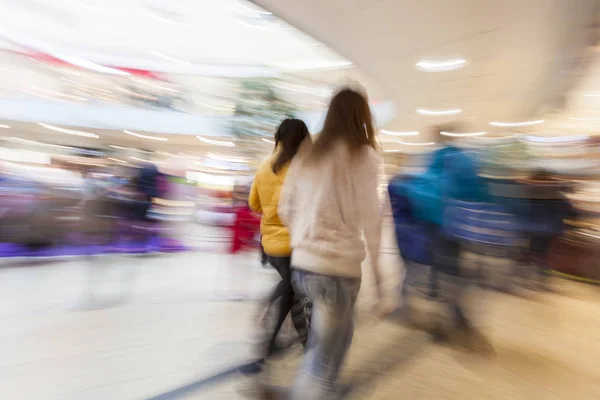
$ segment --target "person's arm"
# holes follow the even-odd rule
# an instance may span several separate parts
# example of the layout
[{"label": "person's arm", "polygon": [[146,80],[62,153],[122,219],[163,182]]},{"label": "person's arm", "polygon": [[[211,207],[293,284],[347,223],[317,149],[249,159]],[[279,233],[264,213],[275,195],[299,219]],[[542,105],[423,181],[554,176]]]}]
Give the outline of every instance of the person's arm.
[{"label": "person's arm", "polygon": [[381,295],[381,280],[379,262],[380,254],[382,211],[382,200],[379,191],[379,175],[381,168],[381,158],[373,151],[369,151],[362,166],[359,166],[358,173],[357,192],[359,199],[359,205],[362,215],[364,233],[367,249],[379,295]]},{"label": "person's arm", "polygon": [[259,178],[257,174],[252,184],[249,196],[248,203],[250,207],[254,212],[258,213],[262,213],[262,208],[258,191],[258,182]]}]

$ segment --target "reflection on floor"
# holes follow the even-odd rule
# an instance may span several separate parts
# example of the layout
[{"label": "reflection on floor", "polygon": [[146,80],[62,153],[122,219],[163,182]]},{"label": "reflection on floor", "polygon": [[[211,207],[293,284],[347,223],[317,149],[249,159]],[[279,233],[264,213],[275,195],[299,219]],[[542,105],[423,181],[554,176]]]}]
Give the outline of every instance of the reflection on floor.
[{"label": "reflection on floor", "polygon": [[[269,288],[275,278],[272,273],[262,270],[254,253],[235,258],[216,253],[188,253],[150,257],[115,256],[75,260],[38,266],[0,267],[0,399],[90,399],[147,399],[213,375],[251,359],[253,324],[257,299]],[[529,299],[486,291],[480,298],[476,316],[493,342],[498,356],[491,360],[463,353],[454,348],[431,344],[425,334],[388,321],[377,323],[368,318],[372,296],[369,275],[365,276],[359,307],[359,324],[344,376],[355,384],[352,399],[545,399],[600,399],[600,373],[598,369],[600,318],[598,288],[560,280],[556,282],[559,294],[541,294]],[[181,399],[235,400],[242,397],[246,383],[237,373],[195,389],[178,393]],[[275,378],[285,383],[292,378],[299,356],[293,354],[277,363]],[[386,262],[391,288],[397,279],[396,256],[388,253]]]}]

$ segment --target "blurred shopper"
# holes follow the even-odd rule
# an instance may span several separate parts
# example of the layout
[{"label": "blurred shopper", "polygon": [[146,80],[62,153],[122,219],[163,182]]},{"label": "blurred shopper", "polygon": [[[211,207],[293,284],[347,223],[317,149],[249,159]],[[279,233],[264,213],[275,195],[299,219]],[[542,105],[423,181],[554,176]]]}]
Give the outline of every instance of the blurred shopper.
[{"label": "blurred shopper", "polygon": [[527,197],[525,208],[521,210],[521,220],[522,230],[528,242],[526,261],[536,269],[539,279],[535,282],[541,290],[551,290],[548,281],[550,268],[548,258],[551,247],[557,238],[563,234],[565,227],[564,220],[573,217],[574,211],[564,194],[567,189],[565,183],[554,179],[547,171],[537,170],[529,178],[522,181],[525,186],[525,192]]},{"label": "blurred shopper", "polygon": [[410,303],[412,299],[412,289],[429,286],[425,283],[431,275],[432,245],[429,226],[423,221],[415,218],[409,199],[406,194],[407,188],[414,178],[410,176],[399,174],[392,179],[388,186],[388,190],[394,224],[397,243],[403,263],[404,271],[404,278],[400,288],[400,294],[402,301],[401,307],[394,311],[393,317],[406,318],[410,317]]},{"label": "blurred shopper", "polygon": [[225,268],[226,273],[224,276],[225,280],[224,284],[225,292],[218,297],[224,297],[230,300],[240,301],[246,299],[250,296],[250,288],[249,284],[251,280],[250,271],[247,264],[243,262],[243,258],[238,257],[243,252],[247,250],[255,250],[258,246],[257,239],[260,223],[260,218],[256,213],[252,211],[248,204],[250,189],[250,184],[235,184],[232,195],[232,205],[234,216],[234,220],[231,230],[232,235],[228,253],[233,256],[228,264]]},{"label": "blurred shopper", "polygon": [[231,245],[229,250],[230,254],[234,255],[239,253],[243,250],[249,248],[253,248],[260,221],[248,204],[250,190],[247,186],[237,184],[233,191],[232,197],[233,209],[235,217],[232,229],[232,236]]},{"label": "blurred shopper", "polygon": [[298,119],[288,118],[281,123],[275,134],[275,148],[273,154],[260,165],[250,191],[249,202],[251,209],[262,215],[260,228],[262,236],[261,242],[263,251],[269,264],[275,268],[282,279],[278,284],[270,300],[271,305],[280,298],[275,325],[269,333],[266,347],[263,351],[267,357],[276,351],[276,340],[279,332],[288,314],[292,311],[292,318],[301,339],[306,336],[301,306],[292,307],[295,299],[291,281],[291,253],[288,229],[283,226],[278,214],[278,207],[281,190],[291,162],[304,142],[310,140],[310,134],[304,122]]},{"label": "blurred shopper", "polygon": [[292,249],[292,280],[294,291],[304,304],[309,326],[307,349],[302,368],[293,386],[291,398],[296,400],[333,399],[338,395],[337,380],[354,332],[354,307],[361,283],[361,265],[366,255],[363,234],[365,239],[377,286],[377,292],[380,296],[378,267],[381,227],[381,207],[378,192],[381,159],[376,152],[376,139],[372,116],[367,99],[356,90],[345,88],[333,97],[321,132],[311,147],[303,150],[292,163],[283,188],[279,208],[280,218],[289,227]]},{"label": "blurred shopper", "polygon": [[[411,180],[410,184],[405,186],[405,194],[408,198],[414,217],[418,220],[428,224],[432,248],[432,295],[447,305],[450,311],[451,327],[465,333],[476,333],[471,323],[466,317],[463,305],[467,283],[459,263],[461,247],[460,242],[455,236],[448,234],[444,223],[445,209],[450,202],[462,201],[481,204],[489,199],[484,181],[479,177],[476,161],[465,151],[453,145],[449,136],[442,135],[443,130],[452,130],[448,128],[435,127],[433,133],[441,147],[433,153],[431,162],[425,172]],[[440,321],[436,321],[433,333],[434,340],[439,341],[447,339],[448,332]]]}]

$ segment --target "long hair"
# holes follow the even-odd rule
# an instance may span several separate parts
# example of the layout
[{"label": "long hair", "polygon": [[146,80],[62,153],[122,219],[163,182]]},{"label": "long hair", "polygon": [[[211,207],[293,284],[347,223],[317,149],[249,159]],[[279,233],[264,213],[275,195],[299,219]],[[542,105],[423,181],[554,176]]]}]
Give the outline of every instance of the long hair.
[{"label": "long hair", "polygon": [[307,126],[301,119],[289,118],[282,121],[275,134],[275,148],[276,156],[272,164],[272,171],[276,174],[280,171],[282,167],[293,159],[302,143],[310,136]]},{"label": "long hair", "polygon": [[354,90],[349,88],[345,88],[340,91],[332,98],[323,128],[312,146],[310,157],[315,160],[319,159],[329,151],[335,143],[339,141],[345,143],[352,154],[356,153],[361,147],[366,146],[376,149],[377,147],[373,117],[367,100],[365,96]]}]

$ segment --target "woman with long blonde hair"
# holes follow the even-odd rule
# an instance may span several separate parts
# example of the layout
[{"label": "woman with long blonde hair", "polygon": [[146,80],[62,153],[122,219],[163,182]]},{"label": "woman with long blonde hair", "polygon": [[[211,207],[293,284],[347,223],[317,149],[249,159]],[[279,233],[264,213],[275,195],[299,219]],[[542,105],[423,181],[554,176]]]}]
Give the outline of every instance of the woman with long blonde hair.
[{"label": "woman with long blonde hair", "polygon": [[374,123],[366,96],[353,89],[344,88],[332,98],[323,128],[310,149],[293,159],[279,201],[279,217],[289,227],[291,248],[292,284],[295,293],[306,306],[307,319],[310,323],[305,361],[292,390],[292,399],[330,399],[337,395],[336,382],[347,351],[352,341],[354,324],[353,320],[354,308],[361,281],[361,265],[368,252],[379,294],[379,274],[378,270],[381,224],[381,207],[378,189],[381,159],[377,152]]}]

